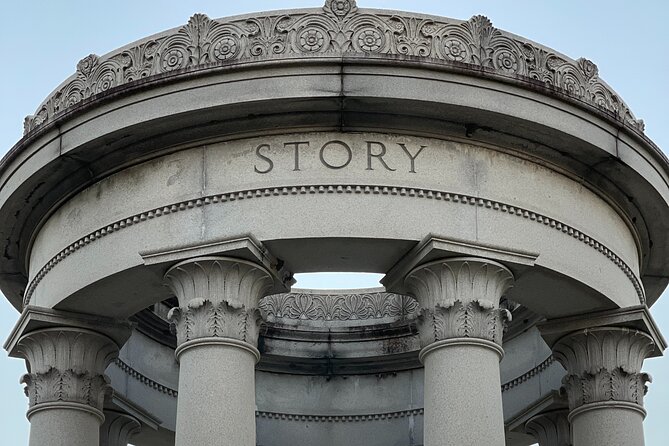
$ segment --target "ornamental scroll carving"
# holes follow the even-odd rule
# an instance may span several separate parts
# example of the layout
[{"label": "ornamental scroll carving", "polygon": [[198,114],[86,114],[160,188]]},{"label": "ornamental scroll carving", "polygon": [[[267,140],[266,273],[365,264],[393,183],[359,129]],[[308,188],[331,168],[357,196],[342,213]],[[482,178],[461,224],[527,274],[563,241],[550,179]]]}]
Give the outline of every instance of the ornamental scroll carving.
[{"label": "ornamental scroll carving", "polygon": [[504,294],[513,285],[513,277],[510,271],[501,265],[481,259],[451,259],[434,262],[418,267],[408,274],[405,281],[408,288],[418,301],[421,308],[418,318],[418,327],[422,346],[424,347],[434,342],[454,338],[475,338],[488,340],[501,345],[504,331],[512,316],[508,309],[500,307],[499,303]]},{"label": "ornamental scroll carving", "polygon": [[321,294],[293,293],[273,295],[262,299],[259,307],[265,319],[270,321],[282,319],[320,321],[347,321],[392,318],[403,320],[414,318],[418,304],[413,298],[385,292],[378,292],[374,293],[350,294]]},{"label": "ornamental scroll carving", "polygon": [[27,334],[19,342],[19,352],[30,363],[30,372],[21,378],[21,383],[26,385],[25,392],[31,407],[45,403],[67,402],[83,404],[102,411],[105,396],[110,390],[109,381],[103,372],[118,354],[118,347],[114,342],[104,336],[91,332],[60,329],[46,329]]},{"label": "ornamental scroll carving", "polygon": [[597,328],[581,331],[566,337],[559,341],[554,348],[554,356],[568,371],[563,380],[571,410],[586,404],[608,401],[620,401],[643,405],[643,398],[647,390],[646,383],[651,381],[650,375],[640,372],[644,360],[653,350],[654,344],[650,336],[638,331],[625,328]]},{"label": "ornamental scroll carving", "polygon": [[248,262],[222,258],[201,258],[177,265],[167,272],[165,278],[181,305],[170,310],[167,318],[176,325],[178,344],[197,339],[211,337],[232,338],[256,345],[261,316],[257,307],[260,299],[269,292],[273,283],[270,274],[262,268]]},{"label": "ornamental scroll carving", "polygon": [[424,59],[444,67],[460,71],[474,68],[478,75],[491,76],[497,79],[524,83],[535,88],[540,85],[575,100],[606,112],[609,116],[639,132],[644,130],[643,121],[637,120],[619,96],[599,78],[597,66],[587,59],[572,60],[537,44],[499,30],[485,16],[475,16],[465,22],[449,19],[359,10],[353,0],[327,0],[323,9],[232,20],[213,20],[202,14],[195,14],[183,27],[103,57],[89,55],[78,63],[76,73],[62,84],[24,123],[24,134],[28,133],[88,99],[152,76],[178,75],[182,73],[225,66],[234,63],[300,57],[353,55],[360,57],[418,60]]}]

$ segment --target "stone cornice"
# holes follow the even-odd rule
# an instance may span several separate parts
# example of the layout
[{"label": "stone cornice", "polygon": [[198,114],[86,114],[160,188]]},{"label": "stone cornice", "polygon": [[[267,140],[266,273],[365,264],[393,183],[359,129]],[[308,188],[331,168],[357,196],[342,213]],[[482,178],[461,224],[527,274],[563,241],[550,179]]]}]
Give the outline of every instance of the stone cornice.
[{"label": "stone cornice", "polygon": [[149,38],[101,57],[90,55],[78,62],[76,72],[43,102],[34,115],[26,118],[24,128],[26,135],[97,98],[108,96],[148,82],[258,62],[292,59],[308,60],[324,58],[385,61],[395,63],[428,62],[449,71],[490,78],[555,95],[576,104],[602,113],[610,119],[642,135],[644,128],[643,122],[635,118],[625,103],[599,76],[597,65],[586,59],[574,60],[540,45],[498,29],[485,16],[476,16],[464,21],[413,14],[358,9],[353,0],[341,1],[328,0],[322,9],[289,11],[227,19],[213,20],[202,14],[195,14],[186,25]]},{"label": "stone cornice", "polygon": [[534,211],[478,196],[469,195],[431,189],[376,185],[330,184],[291,186],[242,190],[206,196],[154,208],[113,222],[90,233],[70,244],[55,255],[39,270],[31,280],[24,294],[24,305],[28,304],[37,286],[52,269],[70,255],[104,237],[132,226],[173,213],[186,212],[193,209],[234,201],[269,198],[279,196],[325,194],[347,194],[388,195],[456,203],[465,206],[477,206],[505,213],[537,223],[576,239],[602,254],[619,268],[631,282],[641,303],[645,304],[645,295],[641,282],[632,269],[612,250],[594,238],[582,231],[556,219]]}]

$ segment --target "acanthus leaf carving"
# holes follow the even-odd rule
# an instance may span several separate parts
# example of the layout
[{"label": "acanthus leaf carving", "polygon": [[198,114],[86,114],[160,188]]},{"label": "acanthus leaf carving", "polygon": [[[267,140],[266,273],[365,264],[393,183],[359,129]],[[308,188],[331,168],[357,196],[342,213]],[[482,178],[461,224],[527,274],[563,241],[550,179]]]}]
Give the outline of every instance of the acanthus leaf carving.
[{"label": "acanthus leaf carving", "polygon": [[647,383],[651,381],[650,376],[640,371],[644,359],[649,356],[654,346],[651,337],[637,330],[615,327],[604,327],[580,331],[569,335],[559,341],[554,348],[554,357],[567,369],[567,374],[562,380],[572,410],[585,404],[609,401],[620,401],[643,405],[643,397],[647,391]]},{"label": "acanthus leaf carving", "polygon": [[64,329],[44,329],[29,333],[20,339],[18,347],[20,354],[30,363],[30,371],[21,378],[21,383],[25,385],[25,392],[31,407],[39,404],[64,401],[87,405],[98,410],[103,410],[104,400],[110,389],[109,380],[104,374],[106,368],[118,354],[118,346],[111,340],[105,336],[85,330]]},{"label": "acanthus leaf carving", "polygon": [[273,282],[271,276],[264,268],[246,261],[224,258],[211,257],[196,259],[179,264],[168,271],[165,278],[181,305],[170,310],[168,318],[176,327],[178,344],[198,339],[214,337],[237,339],[253,345],[257,344],[259,326],[261,321],[260,313],[257,308],[259,300],[269,291]]}]

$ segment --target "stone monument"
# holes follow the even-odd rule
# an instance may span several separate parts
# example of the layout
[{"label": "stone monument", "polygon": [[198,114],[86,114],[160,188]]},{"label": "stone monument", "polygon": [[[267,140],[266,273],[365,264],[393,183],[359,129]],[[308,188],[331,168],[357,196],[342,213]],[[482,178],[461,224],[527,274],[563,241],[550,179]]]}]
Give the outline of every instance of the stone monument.
[{"label": "stone monument", "polygon": [[[464,21],[417,14],[359,9],[354,0],[327,0],[323,8],[262,13],[215,20],[197,13],[182,27],[153,35],[104,56],[87,56],[25,122],[25,135],[0,162],[1,290],[21,314],[4,347],[12,356],[26,359],[31,446],[214,445],[524,446],[642,446],[647,375],[642,372],[643,359],[661,355],[666,345],[648,310],[668,284],[669,163],[622,99],[599,76],[597,66],[587,59],[573,60],[549,48],[498,29],[483,15]],[[330,271],[384,273],[381,288],[321,291],[292,288],[295,273]]]}]

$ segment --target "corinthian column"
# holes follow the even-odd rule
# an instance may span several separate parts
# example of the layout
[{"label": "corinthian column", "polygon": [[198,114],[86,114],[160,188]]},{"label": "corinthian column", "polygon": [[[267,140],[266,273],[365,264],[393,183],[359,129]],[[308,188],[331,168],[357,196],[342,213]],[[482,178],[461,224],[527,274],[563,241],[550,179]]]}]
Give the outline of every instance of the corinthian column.
[{"label": "corinthian column", "polygon": [[643,408],[643,398],[647,390],[646,384],[651,378],[646,374],[640,372],[644,358],[649,356],[654,347],[653,339],[644,333],[626,328],[610,327],[601,327],[574,332],[559,340],[553,348],[556,359],[561,362],[568,372],[563,381],[569,401],[570,415],[574,446],[644,446],[643,423],[646,414]]},{"label": "corinthian column", "polygon": [[179,301],[180,307],[172,309],[168,316],[177,326],[177,342],[176,357],[180,364],[179,391],[176,426],[176,446],[205,445],[224,445],[255,446],[255,365],[260,357],[257,344],[260,315],[257,304],[272,286],[272,278],[264,268],[247,261],[221,257],[205,257],[191,260],[178,264],[168,271],[165,277]]},{"label": "corinthian column", "polygon": [[505,446],[505,438],[501,396],[499,362],[504,354],[501,345],[505,322],[510,319],[510,312],[499,309],[499,300],[512,285],[513,277],[510,271],[498,263],[476,258],[455,258],[428,263],[415,269],[407,275],[405,282],[410,293],[416,297],[421,307],[418,326],[422,347],[419,357],[425,366],[424,402],[425,406],[424,425],[424,441],[426,446],[450,445],[455,446]]},{"label": "corinthian column", "polygon": [[76,328],[48,328],[34,331],[22,336],[17,345],[16,354],[25,358],[29,365],[29,373],[23,376],[21,381],[25,384],[30,406],[27,416],[31,424],[29,445],[34,446],[85,446],[98,445],[100,427],[104,419],[102,410],[106,393],[109,387],[104,371],[109,364],[118,354],[118,345],[108,337],[89,330]]}]

